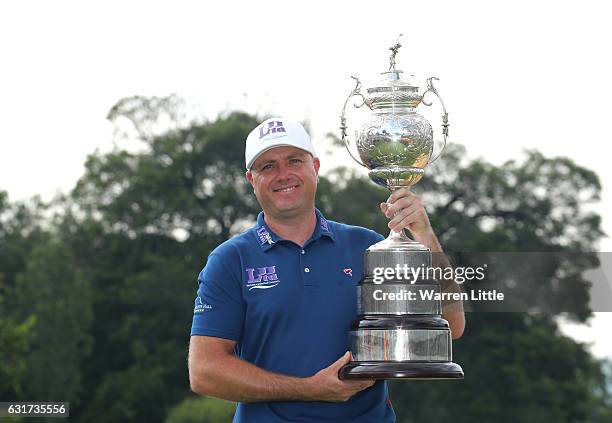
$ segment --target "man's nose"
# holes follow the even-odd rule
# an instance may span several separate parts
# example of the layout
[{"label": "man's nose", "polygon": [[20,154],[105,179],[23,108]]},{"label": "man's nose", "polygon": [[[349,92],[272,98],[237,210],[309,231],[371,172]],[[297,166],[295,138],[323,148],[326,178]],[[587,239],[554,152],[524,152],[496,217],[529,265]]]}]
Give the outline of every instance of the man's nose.
[{"label": "man's nose", "polygon": [[284,179],[288,177],[290,173],[289,169],[287,165],[281,163],[281,164],[278,165],[278,169],[277,178],[280,179]]}]

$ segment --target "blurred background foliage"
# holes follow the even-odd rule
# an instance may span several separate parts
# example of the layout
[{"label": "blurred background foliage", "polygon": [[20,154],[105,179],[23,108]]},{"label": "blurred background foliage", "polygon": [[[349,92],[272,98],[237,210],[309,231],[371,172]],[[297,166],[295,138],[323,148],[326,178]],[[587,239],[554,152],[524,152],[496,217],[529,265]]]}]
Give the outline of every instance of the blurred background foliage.
[{"label": "blurred background foliage", "polygon": [[[141,147],[130,151],[117,147],[109,153],[95,152],[88,157],[84,173],[72,191],[46,204],[37,198],[14,203],[0,190],[0,400],[70,401],[72,421],[85,422],[145,421],[174,423],[231,421],[234,405],[225,401],[198,397],[190,392],[186,359],[197,276],[213,247],[253,224],[260,209],[243,173],[243,143],[249,131],[263,118],[239,112],[227,113],[212,121],[198,122],[185,119],[181,98],[129,97],[118,102],[108,114],[119,135],[138,139]],[[612,422],[611,364],[593,359],[585,346],[561,334],[552,313],[468,313],[465,336],[454,343],[454,359],[464,367],[466,380],[447,382],[390,382],[391,397],[400,422],[434,421],[475,422]],[[453,144],[415,189],[422,197],[439,238],[447,251],[593,251],[602,234],[600,218],[588,205],[599,200],[600,187],[597,175],[565,158],[546,158],[536,151],[526,151],[524,158],[495,166],[482,159],[469,160],[463,147]],[[329,219],[365,226],[386,234],[386,220],[376,206],[389,195],[362,175],[341,166],[319,179],[317,205]],[[572,290],[556,294],[579,298],[578,311],[568,317],[584,322],[589,315],[587,285],[579,277]]]}]

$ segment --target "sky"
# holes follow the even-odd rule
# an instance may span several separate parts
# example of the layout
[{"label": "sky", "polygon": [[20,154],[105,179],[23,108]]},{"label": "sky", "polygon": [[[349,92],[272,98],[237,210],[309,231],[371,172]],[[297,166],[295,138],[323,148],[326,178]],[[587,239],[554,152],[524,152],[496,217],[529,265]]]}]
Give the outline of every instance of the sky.
[{"label": "sky", "polygon": [[[156,96],[179,95],[195,106],[208,120],[232,109],[309,121],[316,149],[326,151],[328,131],[337,133],[342,105],[354,85],[350,75],[358,75],[366,84],[388,68],[388,49],[403,32],[396,66],[423,83],[428,76],[440,77],[437,86],[449,113],[451,142],[464,144],[470,157],[482,157],[495,164],[521,157],[525,149],[537,149],[548,157],[565,156],[598,173],[602,184],[602,201],[592,208],[603,216],[603,231],[612,235],[612,170],[608,158],[611,136],[608,122],[612,89],[609,44],[612,34],[609,18],[612,7],[605,1],[523,1],[501,2],[473,1],[381,2],[339,1],[329,2],[235,1],[231,2],[143,1],[108,2],[46,1],[1,2],[0,9],[0,189],[8,191],[11,200],[22,200],[38,193],[48,200],[56,193],[69,191],[83,172],[85,158],[97,149],[107,151],[113,147],[113,129],[105,115],[119,99],[134,95]],[[565,326],[574,338],[593,343],[594,354],[612,357],[612,342],[600,334],[612,325],[612,313],[599,313],[588,328]],[[323,159],[322,172],[327,171],[346,157]],[[606,238],[599,244],[599,251],[612,251],[612,238]]]}]

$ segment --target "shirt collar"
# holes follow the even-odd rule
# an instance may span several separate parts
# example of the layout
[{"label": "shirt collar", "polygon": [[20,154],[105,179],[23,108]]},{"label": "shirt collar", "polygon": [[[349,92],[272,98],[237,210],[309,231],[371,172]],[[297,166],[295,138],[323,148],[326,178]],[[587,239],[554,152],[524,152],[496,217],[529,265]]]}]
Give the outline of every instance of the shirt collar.
[{"label": "shirt collar", "polygon": [[[257,224],[254,229],[256,238],[261,248],[266,251],[275,245],[280,241],[284,240],[272,231],[265,222],[263,210],[257,217]],[[318,239],[324,235],[333,241],[335,241],[335,236],[329,223],[317,208],[315,208],[316,222],[314,231],[310,238],[305,244],[306,245]]]},{"label": "shirt collar", "polygon": [[261,247],[264,251],[270,249],[277,242],[282,239],[272,231],[265,222],[264,218],[264,214],[262,210],[259,214],[257,218],[257,224],[255,228],[255,235]]},{"label": "shirt collar", "polygon": [[331,226],[319,210],[315,208],[316,219],[316,223],[314,232],[309,241],[314,241],[322,236],[326,236],[335,242],[335,237]]}]

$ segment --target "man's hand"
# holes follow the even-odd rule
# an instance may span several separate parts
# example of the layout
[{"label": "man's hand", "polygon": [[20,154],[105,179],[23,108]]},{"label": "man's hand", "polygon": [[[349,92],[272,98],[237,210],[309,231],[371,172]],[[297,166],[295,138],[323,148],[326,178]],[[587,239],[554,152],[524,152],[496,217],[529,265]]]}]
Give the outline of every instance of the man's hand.
[{"label": "man's hand", "polygon": [[346,401],[355,394],[373,385],[376,380],[343,380],[339,379],[338,374],[339,370],[350,361],[351,357],[350,351],[348,352],[328,367],[319,371],[308,380],[310,386],[312,391],[312,400],[334,402],[342,402]]},{"label": "man's hand", "polygon": [[426,212],[419,197],[407,188],[401,188],[392,193],[386,203],[381,203],[380,208],[387,218],[391,219],[388,226],[392,230],[399,231],[405,228],[409,230],[417,241],[421,242],[426,245],[431,238],[435,236]]}]

